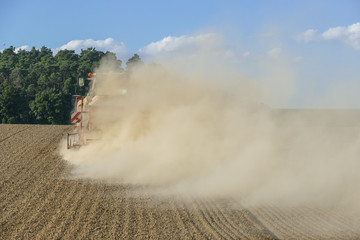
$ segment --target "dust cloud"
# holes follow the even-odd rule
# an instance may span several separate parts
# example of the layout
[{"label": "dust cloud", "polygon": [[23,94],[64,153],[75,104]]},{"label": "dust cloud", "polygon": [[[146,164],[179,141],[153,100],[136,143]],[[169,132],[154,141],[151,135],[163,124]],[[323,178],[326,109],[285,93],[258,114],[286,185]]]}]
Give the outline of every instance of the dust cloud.
[{"label": "dust cloud", "polygon": [[[268,106],[262,101],[264,92],[268,94],[269,90],[257,85],[254,81],[231,66],[218,62],[207,67],[208,60],[201,51],[198,57],[175,56],[169,61],[165,58],[157,59],[160,64],[147,64],[135,66],[127,73],[116,68],[116,63],[105,59],[96,71],[97,85],[95,91],[100,100],[92,108],[91,121],[97,140],[78,149],[62,151],[63,156],[74,166],[73,175],[78,177],[104,180],[113,183],[125,183],[146,185],[155,189],[160,193],[177,192],[203,196],[228,197],[241,199],[246,204],[263,204],[274,202],[288,205],[297,204],[314,204],[345,207],[353,211],[359,211],[360,191],[359,185],[360,179],[359,168],[360,144],[358,120],[360,116],[356,110],[305,110],[275,109]],[[291,84],[290,74],[277,74],[276,81]],[[274,92],[284,92],[279,85]],[[276,71],[282,70],[277,66]]]}]

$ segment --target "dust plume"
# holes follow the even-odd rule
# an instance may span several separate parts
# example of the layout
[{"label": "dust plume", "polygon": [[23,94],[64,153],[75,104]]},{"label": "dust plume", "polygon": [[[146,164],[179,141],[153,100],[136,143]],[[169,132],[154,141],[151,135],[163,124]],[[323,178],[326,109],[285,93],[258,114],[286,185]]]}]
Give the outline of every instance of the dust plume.
[{"label": "dust plume", "polygon": [[[214,67],[202,50],[199,55],[186,58],[179,56],[174,57],[169,60],[165,57],[157,59],[160,64],[139,65],[126,72],[117,69],[115,63],[105,59],[96,71],[97,87],[95,91],[100,100],[93,106],[91,123],[100,139],[78,149],[63,152],[63,157],[74,165],[73,174],[78,177],[101,179],[114,183],[144,184],[155,188],[161,193],[174,191],[203,196],[214,196],[240,198],[246,204],[261,204],[273,202],[290,205],[307,203],[332,206],[343,206],[359,213],[360,190],[358,186],[360,179],[358,172],[360,151],[359,125],[356,121],[360,115],[357,111],[339,110],[309,110],[273,109],[262,102],[264,92],[269,95],[269,90],[255,84],[249,77],[239,72],[232,66],[218,61]],[[275,75],[276,81],[292,85],[291,73]],[[274,92],[284,92],[278,85]],[[281,67],[275,66],[276,71],[282,72]],[[283,69],[288,73],[290,69]]]}]

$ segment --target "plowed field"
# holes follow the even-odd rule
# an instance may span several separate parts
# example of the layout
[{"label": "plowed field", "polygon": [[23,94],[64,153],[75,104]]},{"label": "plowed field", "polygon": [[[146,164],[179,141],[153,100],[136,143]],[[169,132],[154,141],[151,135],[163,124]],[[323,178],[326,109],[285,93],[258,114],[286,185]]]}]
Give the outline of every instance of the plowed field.
[{"label": "plowed field", "polygon": [[59,142],[70,128],[66,126],[10,125],[0,125],[0,239],[360,239],[359,232],[360,224],[350,220],[338,212],[322,209],[300,208],[288,209],[270,206],[246,209],[234,201],[227,199],[196,199],[189,197],[170,197],[155,199],[140,193],[143,186],[112,185],[87,180],[71,179],[68,175],[70,167],[57,153]]}]

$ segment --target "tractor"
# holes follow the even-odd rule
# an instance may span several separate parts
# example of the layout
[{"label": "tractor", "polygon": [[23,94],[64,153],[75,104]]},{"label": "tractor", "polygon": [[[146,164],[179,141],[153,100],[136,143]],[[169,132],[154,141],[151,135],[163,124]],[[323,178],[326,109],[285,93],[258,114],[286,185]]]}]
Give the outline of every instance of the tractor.
[{"label": "tractor", "polygon": [[[79,95],[73,95],[74,99],[74,109],[71,113],[71,123],[73,126],[73,131],[67,134],[67,149],[69,149],[82,146],[82,145],[87,144],[87,142],[94,139],[88,137],[90,131],[92,131],[91,118],[91,111],[93,107],[98,100],[99,97],[94,94],[94,90],[96,82],[95,78],[96,74],[89,73],[88,76],[89,76],[88,80],[92,81],[91,82],[90,90],[86,97],[83,97]],[[79,82],[80,86],[83,85],[83,79],[80,79]]]}]

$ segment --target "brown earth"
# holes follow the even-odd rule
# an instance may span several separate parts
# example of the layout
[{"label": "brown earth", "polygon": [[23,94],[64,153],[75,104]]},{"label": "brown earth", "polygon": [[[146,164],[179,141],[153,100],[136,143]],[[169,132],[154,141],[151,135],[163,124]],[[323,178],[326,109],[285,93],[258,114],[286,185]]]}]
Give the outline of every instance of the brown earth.
[{"label": "brown earth", "polygon": [[271,206],[245,209],[233,200],[205,199],[170,197],[155,199],[153,197],[140,194],[138,190],[146,187],[125,185],[111,185],[87,180],[71,179],[69,175],[70,166],[57,154],[58,143],[69,129],[69,126],[19,125],[0,125],[0,239],[279,239],[360,239],[359,227],[339,213],[331,210],[304,208],[285,209]]}]

